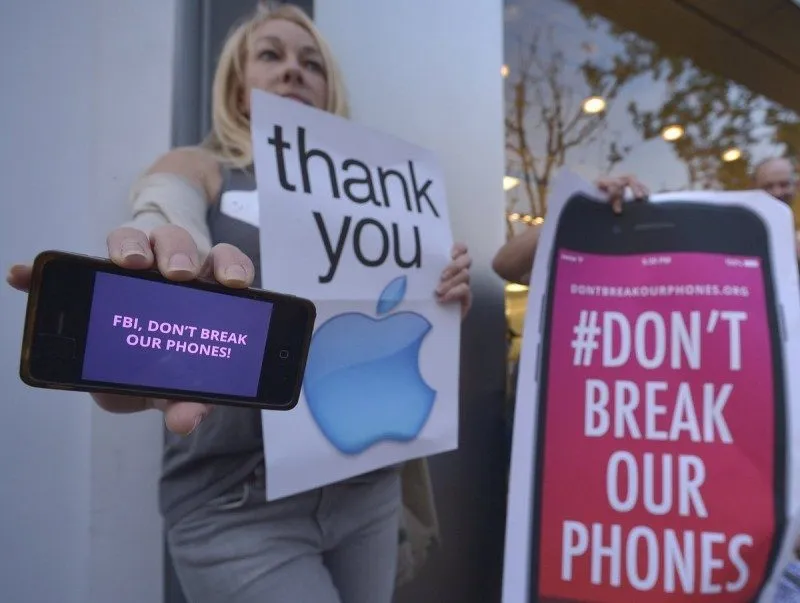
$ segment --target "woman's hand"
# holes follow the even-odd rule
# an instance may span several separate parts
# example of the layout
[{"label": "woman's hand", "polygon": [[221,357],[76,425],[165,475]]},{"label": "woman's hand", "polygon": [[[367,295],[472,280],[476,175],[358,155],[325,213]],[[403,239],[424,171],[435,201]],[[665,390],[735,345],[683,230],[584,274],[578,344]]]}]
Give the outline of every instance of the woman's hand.
[{"label": "woman's hand", "polygon": [[[251,284],[254,276],[254,268],[250,259],[234,246],[221,244],[214,247],[205,262],[201,266],[197,247],[188,232],[174,225],[165,225],[154,230],[149,237],[142,231],[127,227],[114,230],[107,236],[108,257],[116,264],[129,270],[144,270],[156,267],[165,278],[176,281],[186,281],[198,278],[216,281],[225,286],[233,288],[245,288]],[[207,404],[191,402],[146,399],[141,397],[112,394],[91,394],[96,403],[105,410],[117,413],[128,413],[151,409],[162,410],[167,428],[176,433],[187,434],[192,432],[214,407]],[[7,280],[12,287],[22,291],[29,291],[32,267],[23,265],[15,265],[10,269]]]},{"label": "woman's hand", "polygon": [[444,303],[460,302],[462,319],[467,315],[472,303],[472,295],[470,285],[470,269],[472,261],[469,255],[468,248],[463,243],[456,243],[453,247],[451,253],[452,260],[441,274],[440,282],[435,291],[437,301]]},{"label": "woman's hand", "polygon": [[9,285],[18,290],[26,293],[29,291],[32,273],[31,265],[15,264],[10,268],[6,279]]},{"label": "woman's hand", "polygon": [[649,196],[649,191],[646,186],[633,176],[621,176],[598,179],[595,183],[599,190],[607,195],[613,212],[618,214],[622,212],[625,192],[629,188],[635,200],[644,200]]}]

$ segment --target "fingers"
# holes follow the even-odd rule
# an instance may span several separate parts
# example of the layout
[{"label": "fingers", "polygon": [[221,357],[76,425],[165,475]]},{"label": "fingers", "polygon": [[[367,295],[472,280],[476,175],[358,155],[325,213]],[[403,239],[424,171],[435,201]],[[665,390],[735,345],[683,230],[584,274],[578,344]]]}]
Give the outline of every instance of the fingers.
[{"label": "fingers", "polygon": [[454,286],[464,283],[469,283],[470,275],[469,271],[473,262],[464,243],[456,243],[452,249],[451,255],[453,259],[445,268],[441,273],[439,286],[435,290],[437,297],[442,297]]},{"label": "fingers", "polygon": [[472,293],[469,283],[461,283],[449,289],[441,296],[437,299],[441,303],[448,303],[459,302],[461,305],[461,312],[462,318],[467,315],[472,303]]},{"label": "fingers", "polygon": [[472,261],[465,244],[458,243],[453,246],[451,254],[453,259],[443,271],[441,275],[440,282],[435,291],[436,299],[441,303],[461,302],[462,317],[466,315],[471,306],[472,298],[470,283],[470,270]]},{"label": "fingers", "polygon": [[596,185],[600,191],[606,194],[611,205],[612,211],[616,214],[621,213],[622,205],[622,197],[620,194],[620,188],[618,183],[613,179],[599,179],[596,183]]},{"label": "fingers", "polygon": [[628,185],[632,192],[634,199],[639,200],[644,200],[649,196],[650,192],[647,186],[634,177],[629,177],[629,181]]},{"label": "fingers", "polygon": [[131,396],[115,394],[101,393],[93,393],[91,396],[100,408],[109,412],[117,414],[125,414],[144,411],[151,407],[148,404],[148,400],[140,396]]},{"label": "fingers", "polygon": [[213,277],[219,283],[232,288],[246,288],[252,284],[255,270],[251,259],[236,247],[228,244],[218,244],[211,251],[200,273],[201,277],[209,278]]},{"label": "fingers", "polygon": [[470,285],[467,279],[460,282],[456,283],[449,287],[440,294],[437,293],[437,300],[442,303],[447,303],[459,301],[470,292]]},{"label": "fingers", "polygon": [[435,291],[436,294],[440,301],[452,300],[448,293],[454,288],[460,285],[465,284],[469,285],[470,279],[470,274],[468,269],[461,269],[452,276],[440,282]]},{"label": "fingers", "polygon": [[624,198],[626,189],[629,189],[634,199],[639,200],[643,200],[648,197],[649,191],[646,186],[633,176],[628,175],[611,178],[604,178],[600,179],[595,183],[602,192],[606,193],[613,212],[617,214],[621,213],[623,208]]},{"label": "fingers", "polygon": [[24,292],[28,292],[30,287],[32,275],[32,266],[17,264],[11,267],[7,276],[7,283],[17,290]]},{"label": "fingers", "polygon": [[650,194],[647,187],[634,176],[630,175],[625,175],[616,177],[602,178],[596,181],[596,185],[604,192],[610,193],[614,192],[618,194],[626,188],[630,188],[634,198],[638,199],[646,197]]},{"label": "fingers", "polygon": [[462,255],[468,254],[468,250],[467,246],[463,243],[458,242],[453,245],[451,253],[451,259],[455,260]]},{"label": "fingers", "polygon": [[441,274],[440,281],[444,282],[453,277],[457,273],[464,270],[468,271],[471,268],[472,262],[471,258],[468,253],[466,246],[462,244],[458,244],[453,247],[452,255],[453,259],[446,267]]},{"label": "fingers", "polygon": [[109,257],[114,263],[124,268],[139,270],[153,268],[154,262],[164,277],[173,280],[181,281],[190,280],[196,277],[200,268],[197,247],[188,232],[178,226],[164,225],[153,230],[149,238],[144,232],[130,227],[117,228],[108,235],[107,242]]},{"label": "fingers", "polygon": [[157,267],[164,277],[176,281],[187,281],[196,278],[200,271],[200,262],[197,247],[191,236],[186,230],[174,225],[165,225],[157,228],[151,232],[150,239],[155,255]]},{"label": "fingers", "polygon": [[234,245],[220,244],[214,247],[203,265],[201,267],[197,247],[191,236],[186,230],[174,225],[164,225],[152,231],[149,238],[145,233],[133,228],[121,228],[111,232],[107,239],[109,256],[116,264],[129,269],[150,269],[154,263],[165,278],[177,281],[187,281],[196,278],[211,278],[224,285],[234,288],[246,288],[252,284],[254,277],[254,267],[252,261]]},{"label": "fingers", "polygon": [[212,410],[214,406],[206,404],[193,402],[175,402],[158,399],[147,399],[142,397],[100,393],[91,395],[97,405],[104,410],[112,413],[123,414],[139,412],[150,409],[155,409],[163,412],[166,427],[172,432],[181,435],[188,435],[192,433]]},{"label": "fingers", "polygon": [[165,425],[172,432],[181,435],[188,435],[194,432],[200,424],[213,409],[212,405],[193,402],[179,402],[155,401],[155,407],[163,410]]},{"label": "fingers", "polygon": [[124,227],[113,230],[107,237],[107,245],[109,257],[115,264],[128,269],[148,269],[152,267],[154,259],[150,241],[144,232],[130,227]]}]

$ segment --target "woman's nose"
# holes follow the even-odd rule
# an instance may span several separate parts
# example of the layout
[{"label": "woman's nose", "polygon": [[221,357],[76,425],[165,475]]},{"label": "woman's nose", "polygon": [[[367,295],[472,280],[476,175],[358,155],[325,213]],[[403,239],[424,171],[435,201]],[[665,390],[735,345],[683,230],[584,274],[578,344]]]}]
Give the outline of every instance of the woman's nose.
[{"label": "woman's nose", "polygon": [[293,60],[287,60],[283,67],[283,77],[284,81],[291,82],[298,82],[302,81],[302,71],[297,61]]}]

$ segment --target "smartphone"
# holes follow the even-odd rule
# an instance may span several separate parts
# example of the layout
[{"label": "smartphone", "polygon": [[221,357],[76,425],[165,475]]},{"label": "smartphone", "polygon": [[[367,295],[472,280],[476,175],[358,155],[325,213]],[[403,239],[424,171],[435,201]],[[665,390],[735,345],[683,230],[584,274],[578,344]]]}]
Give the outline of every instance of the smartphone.
[{"label": "smartphone", "polygon": [[609,603],[627,600],[692,601],[717,592],[716,601],[756,601],[775,566],[786,520],[785,397],[781,310],[777,302],[768,230],[759,216],[746,207],[688,202],[632,203],[618,216],[605,204],[579,194],[568,199],[557,224],[546,289],[542,303],[537,374],[538,414],[531,534],[529,602]]},{"label": "smartphone", "polygon": [[254,289],[232,289],[201,281],[175,282],[167,280],[156,271],[133,271],[120,268],[108,260],[57,251],[45,251],[35,258],[21,350],[20,377],[27,385],[43,388],[112,393],[175,400],[188,400],[274,410],[288,410],[297,405],[317,310],[310,300]]}]

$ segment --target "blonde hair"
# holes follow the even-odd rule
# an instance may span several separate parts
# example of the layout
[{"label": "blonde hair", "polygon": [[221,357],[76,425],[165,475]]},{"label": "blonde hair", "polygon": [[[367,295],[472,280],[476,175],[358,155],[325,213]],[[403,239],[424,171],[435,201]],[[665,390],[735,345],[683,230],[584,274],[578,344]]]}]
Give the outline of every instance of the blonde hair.
[{"label": "blonde hair", "polygon": [[296,6],[285,4],[274,6],[260,1],[255,12],[232,30],[223,47],[215,73],[212,88],[212,127],[201,146],[211,152],[220,162],[239,167],[246,167],[252,165],[253,157],[249,116],[242,111],[241,98],[244,88],[244,71],[251,45],[251,39],[255,30],[266,21],[280,19],[294,23],[309,33],[319,50],[325,67],[328,91],[325,110],[343,117],[349,117],[349,108],[340,70],[327,43],[308,15]]}]

